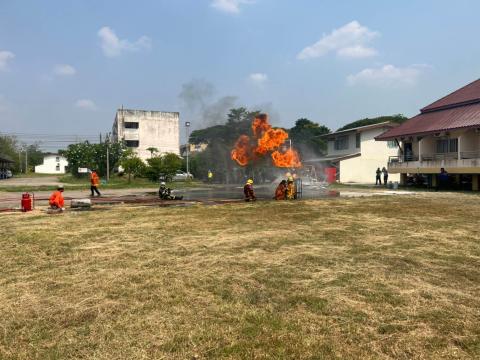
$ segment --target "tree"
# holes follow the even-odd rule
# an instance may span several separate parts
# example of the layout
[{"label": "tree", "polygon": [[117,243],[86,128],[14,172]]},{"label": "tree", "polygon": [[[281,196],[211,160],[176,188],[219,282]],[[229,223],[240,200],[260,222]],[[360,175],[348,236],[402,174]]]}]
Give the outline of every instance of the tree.
[{"label": "tree", "polygon": [[345,125],[337,130],[338,131],[346,130],[358,127],[376,124],[389,121],[390,122],[398,123],[400,124],[408,120],[408,118],[401,114],[395,114],[397,115],[387,116],[382,116],[374,118],[366,118],[355,121]]},{"label": "tree", "polygon": [[295,126],[289,130],[289,136],[292,141],[295,148],[300,151],[301,157],[306,157],[314,155],[321,155],[325,153],[327,148],[327,142],[322,138],[320,136],[331,132],[329,128],[327,127],[311,121],[305,118],[300,118],[295,122]]},{"label": "tree", "polygon": [[146,166],[144,162],[132,151],[129,149],[124,152],[120,161],[120,165],[128,175],[128,182],[131,183],[131,176],[141,176],[145,171]]},{"label": "tree", "polygon": [[20,172],[25,166],[25,153],[27,154],[28,164],[28,171],[32,171],[36,165],[42,164],[43,162],[44,153],[40,149],[39,144],[36,143],[31,145],[20,144],[16,138],[16,137],[4,135],[0,135],[0,154],[6,155],[14,161],[13,168],[12,170],[15,172]]},{"label": "tree", "polygon": [[69,163],[69,170],[73,176],[79,176],[78,172],[78,168],[93,168],[97,169],[100,175],[105,175],[107,167],[107,147],[109,154],[109,171],[112,172],[119,165],[122,155],[126,148],[122,142],[114,143],[105,142],[98,144],[91,144],[87,141],[82,143],[73,144],[69,145],[67,149],[59,152],[66,157]]},{"label": "tree", "polygon": [[39,145],[40,144],[33,144],[28,146],[27,145],[26,149],[28,157],[28,161],[29,171],[33,171],[35,166],[43,163],[44,153],[40,150]]},{"label": "tree", "polygon": [[92,168],[96,167],[95,154],[94,144],[90,144],[89,142],[82,142],[84,143],[71,144],[64,150],[60,151],[60,154],[64,156],[67,160],[69,164],[68,167],[70,173],[75,176],[79,176],[78,169],[79,167],[86,168]]},{"label": "tree", "polygon": [[150,147],[145,150],[149,151],[151,154],[151,156],[152,158],[154,153],[158,153],[159,152],[158,148],[154,147]]},{"label": "tree", "polygon": [[14,165],[12,170],[16,173],[20,172],[21,166],[19,162],[19,152],[20,150],[18,142],[16,138],[12,136],[0,135],[0,154],[6,156],[14,161]]},{"label": "tree", "polygon": [[109,174],[113,173],[115,168],[119,168],[118,167],[124,151],[127,149],[123,142],[105,142],[94,145],[94,166],[98,171],[100,175],[105,176],[107,167],[107,147],[109,151]]},{"label": "tree", "polygon": [[182,165],[182,158],[177,155],[173,153],[167,153],[160,156],[158,156],[147,159],[148,166],[145,172],[149,179],[153,181],[158,181],[162,176],[166,180],[171,180],[177,171],[181,169]]},{"label": "tree", "polygon": [[222,182],[229,183],[243,178],[247,169],[241,167],[232,161],[230,155],[235,142],[241,134],[251,134],[251,126],[253,118],[261,111],[249,111],[243,107],[231,109],[226,116],[226,123],[223,125],[217,125],[203,129],[192,131],[189,142],[193,144],[208,143],[207,150],[192,156],[192,163],[191,172],[197,178],[206,179],[208,170],[212,170],[215,175],[215,179]]}]

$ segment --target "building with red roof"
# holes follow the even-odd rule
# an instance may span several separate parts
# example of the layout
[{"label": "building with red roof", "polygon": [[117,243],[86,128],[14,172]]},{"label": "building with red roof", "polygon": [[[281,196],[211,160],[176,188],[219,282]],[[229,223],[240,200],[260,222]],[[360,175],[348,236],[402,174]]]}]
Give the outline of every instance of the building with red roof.
[{"label": "building with red roof", "polygon": [[406,183],[410,177],[423,178],[433,187],[452,185],[463,189],[468,188],[479,190],[480,158],[480,78],[421,109],[420,113],[399,126],[388,130],[375,138],[378,141],[395,141],[398,146],[398,155],[390,157],[388,166],[389,173],[401,173],[401,182]]}]

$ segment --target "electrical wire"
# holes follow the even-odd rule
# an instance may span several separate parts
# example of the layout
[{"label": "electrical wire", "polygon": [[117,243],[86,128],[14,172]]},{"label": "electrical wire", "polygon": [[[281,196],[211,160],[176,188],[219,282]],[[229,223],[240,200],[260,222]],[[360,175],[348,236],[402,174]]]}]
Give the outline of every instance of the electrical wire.
[{"label": "electrical wire", "polygon": [[36,145],[41,150],[51,151],[55,150],[66,149],[68,145],[82,143],[87,141],[92,144],[99,144],[103,135],[85,134],[43,134],[35,133],[13,132],[0,132],[0,136],[14,137],[22,146],[29,146]]}]

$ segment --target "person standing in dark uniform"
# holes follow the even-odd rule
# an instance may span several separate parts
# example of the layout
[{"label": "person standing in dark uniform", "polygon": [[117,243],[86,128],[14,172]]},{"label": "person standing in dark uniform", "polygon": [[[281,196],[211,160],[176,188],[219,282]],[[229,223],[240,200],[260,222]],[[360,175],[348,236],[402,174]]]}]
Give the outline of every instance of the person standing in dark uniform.
[{"label": "person standing in dark uniform", "polygon": [[382,172],[379,167],[378,167],[376,171],[376,185],[380,185],[382,184],[381,181],[381,176]]},{"label": "person standing in dark uniform", "polygon": [[256,199],[253,188],[253,180],[249,178],[243,188],[245,200],[247,202],[251,201],[255,201]]},{"label": "person standing in dark uniform", "polygon": [[382,169],[383,177],[384,186],[385,185],[387,185],[388,177],[388,171],[384,166]]}]

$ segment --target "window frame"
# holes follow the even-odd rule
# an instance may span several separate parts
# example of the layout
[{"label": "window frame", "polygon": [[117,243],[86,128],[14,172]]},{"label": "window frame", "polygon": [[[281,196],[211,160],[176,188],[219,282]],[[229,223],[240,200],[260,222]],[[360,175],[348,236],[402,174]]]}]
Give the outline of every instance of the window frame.
[{"label": "window frame", "polygon": [[[125,140],[125,146],[129,148],[138,148],[140,146],[139,141],[140,140]],[[132,145],[129,145],[130,144]]]},{"label": "window frame", "polygon": [[435,145],[435,149],[437,154],[458,153],[458,138],[442,138],[440,139],[436,139]]},{"label": "window frame", "polygon": [[387,148],[392,149],[396,148],[398,147],[396,141],[394,140],[391,140],[387,141]]},{"label": "window frame", "polygon": [[124,121],[124,129],[132,129],[136,130],[139,129],[139,122],[130,121],[126,121],[125,123]]},{"label": "window frame", "polygon": [[334,150],[339,151],[344,150],[348,150],[349,148],[349,136],[347,135],[343,135],[335,137],[334,142]]}]

